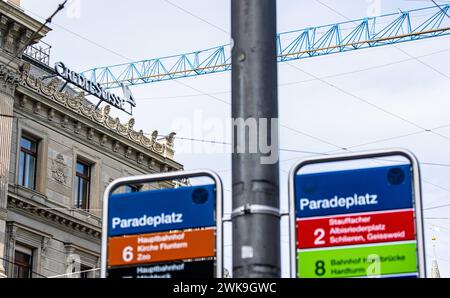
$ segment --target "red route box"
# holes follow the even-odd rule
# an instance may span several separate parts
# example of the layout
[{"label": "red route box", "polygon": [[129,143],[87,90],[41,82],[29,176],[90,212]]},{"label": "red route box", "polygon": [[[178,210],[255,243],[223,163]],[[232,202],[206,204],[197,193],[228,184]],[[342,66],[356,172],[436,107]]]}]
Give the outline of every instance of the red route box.
[{"label": "red route box", "polygon": [[172,261],[184,259],[190,259],[211,257],[215,257],[215,228],[198,230],[186,230],[173,232],[142,234],[138,235],[110,237],[108,241],[108,266],[118,266]]},{"label": "red route box", "polygon": [[366,244],[415,240],[414,212],[412,208],[407,210],[389,211],[330,216],[297,219],[297,248],[301,249]]}]

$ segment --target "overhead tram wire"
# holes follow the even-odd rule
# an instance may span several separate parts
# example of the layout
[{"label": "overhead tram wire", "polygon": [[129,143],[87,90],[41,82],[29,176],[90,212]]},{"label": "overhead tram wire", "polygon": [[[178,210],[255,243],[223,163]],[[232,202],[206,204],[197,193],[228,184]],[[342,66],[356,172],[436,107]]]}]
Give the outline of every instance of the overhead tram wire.
[{"label": "overhead tram wire", "polygon": [[[64,30],[70,33],[91,43],[107,51],[128,61],[128,62],[132,62],[134,60],[99,44],[75,32],[65,28],[62,26],[55,24],[55,25]],[[201,90],[191,86],[183,82],[176,80],[175,79],[175,83],[176,83],[190,89],[195,91],[205,96],[209,96],[209,94]],[[225,104],[230,105],[230,103],[217,97],[213,96],[215,100]],[[41,18],[43,18],[42,17],[29,10],[24,10],[32,14]]]},{"label": "overhead tram wire", "polygon": [[[345,90],[318,77],[313,74],[303,70],[292,64],[285,62],[289,65],[321,82],[326,84],[335,89],[375,108],[398,119],[424,131],[432,133],[450,142],[450,138],[438,133],[434,132],[419,125],[405,118],[387,110],[375,104]],[[302,134],[322,142],[340,149],[346,149],[339,146],[335,145],[331,143],[317,137],[312,136],[308,134],[287,126],[280,123],[280,127]],[[329,6],[323,3],[319,0],[315,1],[322,5],[323,5],[348,20],[350,19],[336,10]],[[209,25],[211,25],[210,22],[205,21],[203,18],[197,16],[197,19],[202,20]],[[411,59],[416,59],[418,58],[408,54]],[[186,12],[192,16],[196,16],[196,15],[191,12]],[[229,33],[229,32],[221,28],[220,27],[220,31]],[[217,97],[208,95],[213,98],[218,99]],[[217,26],[212,26],[217,29]],[[187,11],[185,8],[183,11]]]},{"label": "overhead tram wire", "polygon": [[439,209],[447,207],[450,207],[450,204],[446,204],[444,205],[435,206],[431,207],[425,208],[422,210],[427,211],[432,210]]},{"label": "overhead tram wire", "polygon": [[[328,142],[325,140],[307,133],[290,127],[281,123],[280,122],[280,127],[284,128],[297,133],[301,135],[306,136],[312,139],[316,140],[325,144],[327,144],[340,149],[343,147],[341,147]],[[209,25],[211,25],[211,23],[198,16],[191,12],[185,9],[178,6],[175,6],[179,9],[196,18],[203,21],[204,22]],[[212,26],[217,29],[230,35],[231,35],[228,31],[215,25]],[[222,100],[210,94],[204,93],[206,95],[214,99],[222,101]],[[232,105],[229,102],[228,105]]]},{"label": "overhead tram wire", "polygon": [[[0,256],[0,260],[2,260],[4,262],[14,265],[20,265],[20,264],[5,258],[1,257]],[[46,276],[39,273],[35,271],[32,270],[30,271],[32,275],[35,275],[41,278],[47,278]]]},{"label": "overhead tram wire", "polygon": [[178,9],[185,13],[186,13],[195,18],[215,28],[220,31],[221,31],[229,36],[230,36],[230,33],[224,29],[218,26],[199,16],[195,14],[172,2],[168,0],[165,0],[163,1]]},{"label": "overhead tram wire", "polygon": [[74,272],[62,274],[50,276],[46,277],[48,278],[59,278],[71,276],[83,273],[94,272],[98,271],[102,268],[92,268],[94,269],[90,269]]},{"label": "overhead tram wire", "polygon": [[[70,33],[91,43],[120,57],[125,59],[131,62],[133,60],[131,59],[111,50],[96,43],[76,33],[57,24],[54,24],[58,27]],[[215,99],[221,102],[230,104],[225,101],[218,98],[193,87],[182,84],[198,92],[200,92],[204,95]],[[291,130],[306,136],[310,137],[312,136],[291,128]],[[327,144],[331,144],[331,143],[316,137],[314,137],[315,139]],[[343,147],[335,145],[333,146],[340,149],[338,150],[346,150],[346,148],[341,148]],[[24,10],[29,12],[31,12],[30,13],[38,16],[38,15],[28,10]],[[426,130],[427,132],[430,130]],[[175,82],[179,83],[178,81]]]},{"label": "overhead tram wire", "polygon": [[[398,60],[393,62],[377,65],[370,67],[355,70],[351,71],[338,73],[320,77],[322,79],[326,79],[344,76],[363,72],[386,67],[410,61],[415,60],[414,58],[408,58],[406,59]],[[171,99],[188,98],[192,97],[205,96],[202,94],[192,94],[190,95],[184,95],[172,96],[160,97],[138,98],[135,99],[139,100],[160,100]],[[290,82],[281,83],[278,85],[283,87],[288,86],[306,83],[318,81],[314,78],[309,79]],[[450,51],[450,48],[441,50],[418,56],[415,58],[422,58]],[[208,94],[217,95],[228,94],[232,91],[221,91],[217,92],[210,93]]]},{"label": "overhead tram wire", "polygon": [[[127,61],[131,61],[131,59],[127,57],[123,56],[123,55],[104,46],[86,37],[81,35],[78,33],[63,26],[53,22],[52,24],[57,27],[89,43],[110,53]],[[23,8],[24,11],[40,19],[44,19],[45,21],[45,18],[38,14],[28,9]]]},{"label": "overhead tram wire", "polygon": [[[216,145],[224,145],[231,146],[232,144],[228,142],[220,141],[209,140],[203,139],[190,138],[184,137],[175,137],[176,139],[189,141],[205,143]],[[309,154],[322,154],[320,153],[311,151],[307,151],[294,149],[290,149],[280,148],[279,151],[286,152],[291,152]]]},{"label": "overhead tram wire", "polygon": [[[424,62],[417,57],[414,56],[410,54],[396,45],[394,44],[389,45],[393,47],[407,56],[412,59],[415,60],[426,67],[437,73],[447,79],[450,79],[450,76],[449,76],[441,71],[430,65]],[[332,7],[324,3],[320,0],[315,0],[316,2],[330,10],[336,14],[342,17],[348,21],[352,21],[352,20]],[[444,12],[445,12],[443,9],[432,0],[430,1],[433,1],[436,6]],[[447,12],[445,14],[448,16]]]},{"label": "overhead tram wire", "polygon": [[[96,43],[78,34],[63,27],[59,25],[55,24],[56,25],[61,28],[65,30],[98,46],[121,57],[127,59],[125,60],[131,61],[131,59],[111,50]],[[188,85],[175,80],[175,82],[176,82],[184,86],[202,94],[202,95],[210,97],[216,100],[229,105],[230,103],[210,94]],[[305,136],[312,137],[311,135],[289,127],[282,124],[280,124],[281,127],[289,129],[292,131],[299,133]],[[317,137],[313,137],[315,139],[326,144],[330,145],[330,143],[329,143],[324,140]],[[24,10],[33,14],[38,16],[38,15],[28,10]],[[337,148],[342,149],[340,146],[334,146]],[[196,14],[190,13],[189,14],[190,16],[194,15]],[[204,19],[197,16],[199,18],[196,18],[202,20]],[[221,29],[222,32],[227,31],[222,29]],[[208,21],[207,23],[210,25]],[[316,77],[316,78],[320,80],[320,79]]]},{"label": "overhead tram wire", "polygon": [[[314,152],[304,151],[292,149],[280,149],[280,151],[287,151],[292,152],[296,151],[299,153],[313,154],[328,155],[332,153],[344,150],[345,151],[350,151],[349,149],[359,146],[360,145],[352,146],[351,146],[347,148],[341,148],[337,145],[335,145],[332,143],[325,141],[323,141],[329,144],[338,148],[340,149],[338,150],[334,150],[327,153]],[[431,185],[435,186],[437,188],[450,192],[450,189],[448,189],[433,183],[424,179],[423,180],[424,182]],[[53,121],[49,121],[51,120],[46,119],[46,117],[39,115],[42,120],[49,123],[56,123]],[[433,129],[439,129],[443,128],[448,127],[450,126],[450,124],[446,124],[448,125],[443,125]],[[408,136],[416,133],[409,133],[409,134],[401,136],[395,137],[398,138]],[[432,163],[420,163],[423,164],[432,165]],[[204,140],[200,140],[207,143],[208,141]],[[417,133],[423,133],[425,131],[421,131]],[[378,140],[380,141],[384,141],[387,139],[381,139],[383,140]],[[379,141],[374,141],[370,143],[375,143]],[[20,117],[24,119],[29,119],[24,117]],[[197,141],[199,140],[192,139],[190,140]],[[305,136],[311,137],[313,137],[309,135]],[[389,138],[391,140],[396,138]],[[369,143],[366,143],[362,145],[366,145]],[[189,138],[184,138],[185,140]]]},{"label": "overhead tram wire", "polygon": [[[398,119],[415,127],[425,131],[436,135],[450,142],[450,138],[441,134],[434,132],[415,123],[397,114],[392,112],[369,101],[359,96],[345,90],[321,78],[292,64],[287,63],[292,67],[312,77],[333,88],[343,93],[376,109],[382,112]],[[315,0],[320,4],[330,9],[341,16],[349,20],[350,19],[342,14],[331,7],[325,4],[319,0]],[[409,57],[417,58],[413,56]]]},{"label": "overhead tram wire", "polygon": [[[321,152],[307,151],[291,149],[280,149],[280,151],[296,152],[298,153],[318,155],[329,155],[337,151],[336,150],[332,151],[325,152]],[[25,209],[48,210],[56,210],[75,211],[79,210],[92,211],[101,211],[101,209],[87,209],[65,208],[54,208],[28,207]],[[230,145],[230,143],[215,141],[205,140],[201,139],[185,138],[181,138],[181,139],[186,140],[202,142],[207,143]],[[441,186],[424,179],[421,179],[426,183],[445,191],[450,192],[450,189]],[[48,120],[45,116],[38,115],[39,118],[45,122],[53,124],[57,122]],[[420,162],[421,165],[436,165],[437,163]],[[430,207],[430,209],[436,209],[441,208],[449,206],[447,205],[440,206]],[[443,166],[450,167],[450,164],[446,164],[440,163],[439,166]],[[282,162],[297,159],[300,157],[296,157],[288,160],[279,161]],[[437,128],[449,127],[450,125],[443,125]],[[25,117],[17,117],[21,119],[31,120]],[[226,170],[222,170],[219,172],[226,172],[231,170],[227,169]],[[358,145],[354,146],[351,146],[347,148],[347,150],[353,147],[357,147]],[[280,170],[288,174],[288,172],[280,168]],[[402,137],[401,135],[396,138]]]},{"label": "overhead tram wire", "polygon": [[[309,134],[290,127],[280,123],[280,127],[293,131],[300,134],[316,140],[326,144],[331,145],[331,143],[327,142],[327,141]],[[211,25],[215,28],[230,35],[230,33],[226,30],[215,25],[213,25],[209,22],[189,11],[179,6],[175,6],[179,9],[180,9],[191,16],[192,16],[204,22],[209,25]],[[207,93],[204,93],[204,95],[219,101],[225,102],[217,97]],[[332,145],[333,146],[337,148],[341,148],[340,146]],[[201,92],[200,91],[193,88],[191,89],[193,89],[199,92]],[[232,105],[231,104],[227,102],[228,105]]]},{"label": "overhead tram wire", "polygon": [[[287,64],[294,68],[308,75],[337,90],[344,94],[345,94],[376,109],[382,112],[400,120],[424,131],[431,132],[430,130],[419,125],[397,114],[390,111],[371,102],[361,97],[331,83],[325,80],[320,78],[315,75],[296,66],[292,64]],[[450,141],[450,138],[437,134],[438,135],[447,140]]]},{"label": "overhead tram wire", "polygon": [[[286,152],[298,153],[316,155],[320,155],[327,156],[338,152],[338,150],[329,151],[326,152],[310,151],[294,149],[284,148],[280,148],[279,151]],[[175,137],[176,139],[195,142],[208,143],[214,145],[225,145],[229,146],[232,143],[221,141],[217,141],[204,139],[181,137]],[[368,143],[361,144],[359,145],[349,146],[346,150],[350,151],[350,149],[371,144],[388,140],[393,140],[412,135],[417,134],[417,133],[411,133],[386,139],[382,139]],[[422,165],[441,167],[450,167],[450,163],[428,162],[418,162]],[[284,162],[294,160],[300,157],[293,157],[295,158],[279,161]],[[450,189],[444,189],[446,190],[450,192]],[[424,132],[417,132],[422,133]]]},{"label": "overhead tram wire", "polygon": [[[426,67],[437,73],[447,79],[450,79],[450,76],[449,76],[432,66],[426,63],[397,46],[393,44],[390,45],[407,56],[415,60]],[[332,7],[324,3],[320,0],[315,0],[316,2],[330,10],[348,21],[352,21],[352,20]],[[435,5],[443,11],[441,7],[435,3]],[[431,0],[431,1],[435,2],[432,0]]]},{"label": "overhead tram wire", "polygon": [[437,7],[449,18],[450,18],[450,16],[447,12],[443,10],[441,6],[436,3],[436,1],[432,0],[430,1]]},{"label": "overhead tram wire", "polygon": [[53,19],[59,12],[63,10],[68,0],[65,0],[65,1],[58,5],[57,9],[53,12],[53,14],[48,17],[45,21],[30,37],[28,41],[21,46],[18,47],[18,48],[11,59],[10,59],[6,65],[7,68],[18,56],[20,54],[30,45],[34,42],[34,40],[37,36],[44,28],[47,25],[51,23]]},{"label": "overhead tram wire", "polygon": [[[280,151],[290,152],[294,152],[306,154],[319,155],[323,155],[327,156],[333,153],[337,153],[337,151],[343,151],[341,150],[336,150],[325,152],[318,152],[306,151],[291,149],[280,149]],[[184,140],[194,141],[208,143],[219,144],[230,145],[230,143],[214,141],[206,140],[202,139],[182,138]],[[439,185],[432,182],[428,180],[422,179],[422,181],[426,183],[442,190],[450,193],[450,189]],[[418,162],[421,164],[419,165],[437,166],[450,167],[450,164],[439,163],[422,162]],[[388,139],[390,140],[407,136],[413,135],[415,133],[410,134],[412,133],[401,136],[394,137]],[[349,149],[361,146],[360,145],[351,146],[343,149],[346,151],[351,152]],[[280,163],[298,159],[299,157],[287,159],[285,160],[281,160]],[[226,170],[221,170],[221,172],[227,172],[232,169],[224,169]],[[437,128],[436,129],[450,126],[450,125],[444,125]],[[288,173],[288,171],[281,169],[279,170],[285,173]],[[382,139],[378,141],[385,141],[387,139]],[[376,143],[377,141],[373,141],[372,143]],[[365,143],[364,146],[369,143]],[[422,131],[418,133],[423,133]]]}]

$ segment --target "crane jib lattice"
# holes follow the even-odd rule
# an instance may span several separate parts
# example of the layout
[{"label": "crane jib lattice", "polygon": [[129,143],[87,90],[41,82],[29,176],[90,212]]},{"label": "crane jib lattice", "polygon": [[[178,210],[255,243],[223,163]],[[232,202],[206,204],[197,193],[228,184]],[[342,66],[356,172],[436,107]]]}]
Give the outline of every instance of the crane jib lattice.
[{"label": "crane jib lattice", "polygon": [[[390,14],[377,17],[373,17],[292,31],[277,34],[277,56],[279,62],[289,61],[325,55],[381,46],[441,36],[450,35],[450,18],[446,15],[450,14],[450,4],[439,6],[435,6]],[[116,88],[125,85],[136,85],[221,72],[231,70],[231,47],[229,44],[194,52],[103,67],[95,68],[81,73],[87,78],[100,84],[105,88]]]}]

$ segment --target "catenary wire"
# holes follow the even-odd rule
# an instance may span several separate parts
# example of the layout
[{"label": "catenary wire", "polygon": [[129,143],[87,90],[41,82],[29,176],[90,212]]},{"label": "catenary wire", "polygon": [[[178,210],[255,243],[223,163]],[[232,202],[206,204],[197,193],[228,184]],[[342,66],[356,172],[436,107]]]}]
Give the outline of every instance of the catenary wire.
[{"label": "catenary wire", "polygon": [[34,40],[40,32],[44,29],[46,25],[50,24],[55,16],[61,11],[63,10],[68,0],[65,0],[65,1],[58,5],[57,9],[52,13],[38,29],[32,33],[32,34],[26,43],[25,43],[18,48],[11,59],[10,59],[6,65],[7,68],[18,56],[20,54],[31,44],[35,41]]},{"label": "catenary wire", "polygon": [[[89,209],[67,208],[49,208],[29,207],[29,209],[48,210],[59,210],[74,211],[78,210],[93,211],[100,211],[103,209]],[[282,149],[286,151],[302,153],[306,154],[327,155],[337,151],[337,150],[330,151],[326,152],[318,152],[306,151],[290,149]],[[421,179],[426,183],[434,186],[442,190],[450,192],[450,189],[441,186],[426,180]],[[36,115],[42,120],[49,123],[57,123],[49,120],[45,117],[41,115]],[[211,141],[206,140],[196,139],[182,138],[186,140],[199,141],[208,143]],[[436,165],[436,163],[421,162],[421,164],[426,165]],[[358,145],[347,148],[344,148],[340,150],[350,151],[348,149],[353,147],[357,147]],[[450,126],[450,125],[443,125],[436,128],[438,129]],[[447,205],[442,206],[432,207],[430,208],[438,208],[447,207]],[[439,166],[450,166],[450,165],[439,163]],[[25,120],[29,120],[28,118],[21,116],[20,118]],[[230,145],[230,143],[221,142],[223,144]],[[289,160],[299,159],[298,157],[290,159]],[[224,172],[230,171],[230,169],[221,171]],[[287,173],[287,171],[280,169],[283,172]],[[216,145],[219,142],[213,141]],[[282,162],[289,161],[287,160],[283,160]],[[228,189],[224,191],[230,192]],[[402,135],[398,137],[403,137]],[[410,135],[412,134],[407,134]]]},{"label": "catenary wire", "polygon": [[[211,97],[219,101],[224,103],[229,104],[229,103],[212,95],[193,87],[186,84],[181,84],[198,92],[201,92],[203,95]],[[396,115],[384,109],[377,106],[376,105],[377,108],[382,110],[394,116],[394,115],[398,118],[399,117],[404,121],[405,121],[428,132],[430,132],[430,130],[424,128],[400,116]],[[288,128],[295,132],[303,134],[303,135],[311,137],[311,135],[300,132],[297,130],[290,128]],[[341,150],[345,150],[348,148],[342,148],[341,146],[333,145]],[[323,82],[323,79],[313,76],[315,80],[322,80]],[[438,134],[436,134],[448,140],[450,140],[450,139],[442,135]],[[121,58],[125,58],[130,61],[132,60],[128,58],[121,55],[123,57]],[[324,140],[318,139],[315,136],[314,138],[323,142],[325,141]],[[287,127],[283,125],[279,125],[285,128],[287,128]],[[330,144],[332,144],[326,141],[324,142],[330,145]],[[79,37],[83,37],[78,34],[75,34]],[[412,57],[412,56],[409,58],[416,59],[416,57]],[[368,103],[374,106],[376,106],[369,102],[365,102]],[[201,18],[197,18],[204,21],[206,21]],[[327,84],[333,86],[333,85],[327,82]],[[188,13],[192,16],[194,14]],[[106,49],[105,47],[101,46],[102,48]],[[300,70],[300,69],[294,66],[296,68]],[[347,91],[343,90],[341,90],[345,92]],[[58,27],[62,27],[60,26],[58,25]],[[76,32],[72,32],[70,33],[74,33]],[[316,0],[319,2],[321,1]],[[304,72],[303,70],[300,71]],[[97,46],[99,46],[98,43]],[[410,60],[412,59],[407,59]]]},{"label": "catenary wire", "polygon": [[441,6],[437,4],[435,0],[431,0],[432,3],[437,7],[449,18],[450,18],[450,16]]},{"label": "catenary wire", "polygon": [[[123,56],[123,55],[104,46],[84,36],[83,36],[76,32],[58,24],[58,23],[53,22],[52,24],[57,27],[64,31],[65,31],[91,44],[108,52],[127,61],[130,61],[131,59],[127,57]],[[38,14],[28,9],[22,8],[24,11],[40,19],[45,19],[45,18]]]},{"label": "catenary wire", "polygon": [[229,32],[218,26],[199,16],[195,14],[174,3],[173,2],[168,0],[165,0],[163,1],[178,9],[185,13],[186,13],[199,20],[211,26],[228,35],[229,35]]},{"label": "catenary wire", "polygon": [[[321,79],[325,79],[339,77],[354,74],[387,67],[414,60],[413,58],[409,58],[405,59],[399,60],[392,62],[359,69],[351,71],[338,73],[320,77]],[[190,98],[194,97],[205,96],[202,94],[192,94],[188,95],[181,95],[158,97],[147,97],[135,98],[138,100],[162,100],[171,99]],[[309,79],[289,82],[280,83],[279,86],[283,87],[288,86],[306,83],[314,82],[318,80],[313,78]],[[450,47],[442,50],[431,52],[430,53],[418,56],[416,57],[419,58],[428,57],[434,55],[439,54],[450,51]],[[217,95],[230,94],[232,91],[220,91],[216,92],[211,92],[208,94]]]},{"label": "catenary wire", "polygon": [[[0,257],[0,261],[1,260],[10,264],[15,265],[21,265],[15,262],[2,257]],[[31,273],[36,275],[42,278],[47,278],[47,277],[35,271],[31,270],[30,271]]]},{"label": "catenary wire", "polygon": [[85,270],[69,273],[56,275],[46,277],[48,278],[58,278],[70,276],[80,274],[82,273],[95,272],[100,270],[100,268],[95,268],[91,269]]},{"label": "catenary wire", "polygon": [[[339,91],[360,101],[400,120],[427,132],[434,134],[450,142],[450,138],[423,127],[403,117],[360,97],[322,79],[290,63],[286,62],[290,66],[322,82]],[[280,124],[280,127],[311,137],[317,140],[328,144],[343,150],[342,146],[338,146],[319,138],[310,135],[295,129],[282,124]],[[350,19],[331,7],[318,0],[315,1],[317,2],[338,14],[350,21]],[[399,49],[413,59],[420,61],[415,57]],[[215,96],[208,95],[216,100],[219,99]],[[229,32],[227,31],[221,28],[222,32]],[[189,15],[196,15],[190,12],[189,11]],[[203,18],[198,17],[199,19]],[[209,22],[206,23],[209,24]]]},{"label": "catenary wire", "polygon": [[[426,67],[437,73],[447,79],[450,79],[450,76],[449,76],[432,66],[415,57],[399,47],[393,44],[390,45],[405,55],[415,60]],[[343,14],[332,7],[319,0],[315,0],[316,2],[330,10],[342,17],[348,21],[352,21],[352,20]],[[440,9],[446,14],[442,9],[440,6],[435,3],[438,8]],[[431,1],[435,2],[432,0],[431,0]]]},{"label": "catenary wire", "polygon": [[[412,125],[423,130],[427,131],[429,130],[401,116],[390,111],[375,104],[360,97],[341,88],[322,79],[321,81],[337,90],[350,96],[375,108],[383,112]],[[446,79],[450,79],[450,77],[437,70],[433,67],[415,57],[403,50],[394,45],[392,46],[406,55],[411,58],[415,59],[423,65],[428,67],[446,78]],[[314,0],[318,3],[334,12],[347,20],[352,21],[348,17],[339,12],[335,9],[319,0]],[[300,71],[313,77],[318,78],[318,77],[295,66],[291,64],[289,64]],[[438,133],[430,132],[446,140],[450,141],[450,138]]]},{"label": "catenary wire", "polygon": [[[202,94],[203,95],[214,99],[220,102],[230,105],[230,103],[210,94],[202,91],[198,89],[179,81],[175,80],[175,82]],[[280,124],[280,127],[291,130],[302,135],[307,136],[314,139],[330,145],[330,143],[322,139],[300,131],[287,126],[283,124]],[[389,113],[393,116],[399,117],[411,124],[421,128],[422,129],[427,130],[410,121],[392,113],[369,102],[362,99],[363,98],[358,98],[361,100],[361,99],[366,102],[366,103],[383,110]],[[435,133],[437,135],[450,141],[450,139],[442,135]],[[302,72],[306,72],[291,64],[288,64],[295,68],[302,71]],[[133,60],[122,55],[122,57],[127,59],[127,60],[131,61]],[[340,146],[334,146],[337,148],[342,149]],[[342,92],[349,93],[342,89],[341,89]],[[327,84],[333,86],[333,85],[327,82]],[[320,80],[317,76],[315,78]],[[195,15],[191,13],[190,13],[190,15]],[[203,19],[199,17],[198,19]]]}]

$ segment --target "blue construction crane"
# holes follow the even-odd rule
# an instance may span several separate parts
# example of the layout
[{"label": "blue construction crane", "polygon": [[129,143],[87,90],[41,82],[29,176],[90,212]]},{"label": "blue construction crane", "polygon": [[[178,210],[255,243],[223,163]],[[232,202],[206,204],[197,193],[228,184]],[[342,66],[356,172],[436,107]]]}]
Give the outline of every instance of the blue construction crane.
[{"label": "blue construction crane", "polygon": [[[356,50],[425,39],[435,37],[450,35],[450,19],[448,15],[450,8],[450,4],[436,6],[406,11],[375,17],[366,18],[329,25],[286,32],[277,34],[277,41],[278,61],[282,62]],[[132,85],[136,85],[221,72],[231,70],[231,48],[229,44],[189,53],[103,67],[95,68],[81,73],[87,78],[102,85],[106,89]]]}]

